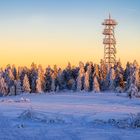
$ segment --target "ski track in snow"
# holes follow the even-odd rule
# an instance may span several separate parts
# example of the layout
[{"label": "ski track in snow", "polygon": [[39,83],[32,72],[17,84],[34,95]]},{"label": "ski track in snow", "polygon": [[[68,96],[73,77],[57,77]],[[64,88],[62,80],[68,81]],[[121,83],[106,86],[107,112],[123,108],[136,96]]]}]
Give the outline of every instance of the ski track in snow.
[{"label": "ski track in snow", "polygon": [[[45,140],[43,139],[52,140],[94,140],[92,139],[101,140],[139,140],[140,136],[140,128],[119,128],[108,123],[105,123],[110,119],[122,120],[140,112],[140,99],[134,98],[130,100],[124,96],[117,96],[113,93],[102,93],[98,94],[92,93],[67,93],[49,94],[43,94],[39,95],[33,94],[24,94],[17,96],[9,96],[0,98],[0,140]],[[22,102],[21,98],[29,99],[30,102]],[[7,101],[10,100],[10,102]]]}]

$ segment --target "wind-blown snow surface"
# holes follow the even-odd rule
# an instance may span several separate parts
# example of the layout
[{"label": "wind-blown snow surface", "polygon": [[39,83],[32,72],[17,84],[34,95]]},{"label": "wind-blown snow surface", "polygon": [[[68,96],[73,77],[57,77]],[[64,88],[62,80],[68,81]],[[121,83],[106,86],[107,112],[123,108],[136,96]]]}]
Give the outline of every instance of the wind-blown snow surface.
[{"label": "wind-blown snow surface", "polygon": [[[140,111],[140,99],[135,99],[137,98],[130,99],[124,96],[117,96],[113,93],[77,93],[65,92],[67,93],[33,94],[24,94],[17,96],[9,96],[0,98],[0,140],[27,140],[25,139],[34,140],[83,140],[132,140],[140,140],[140,128],[136,128],[140,126],[140,120],[137,115]],[[136,117],[138,119],[136,122]]]}]

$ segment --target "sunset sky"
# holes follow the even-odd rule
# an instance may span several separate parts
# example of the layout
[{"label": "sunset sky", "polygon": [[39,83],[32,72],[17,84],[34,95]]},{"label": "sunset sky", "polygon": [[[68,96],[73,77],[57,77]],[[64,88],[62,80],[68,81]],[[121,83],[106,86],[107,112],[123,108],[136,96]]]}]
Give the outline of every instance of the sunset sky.
[{"label": "sunset sky", "polygon": [[120,58],[123,64],[127,61],[133,61],[135,58],[140,64],[140,0],[0,0],[0,66],[4,66],[8,64],[23,65],[29,66],[33,61],[37,64],[41,64],[45,67],[49,64],[51,65],[56,64],[62,67],[66,66],[68,61],[75,65],[80,61],[86,62],[87,61],[92,61],[95,63],[99,63],[100,59],[103,58],[103,47],[102,40],[103,38],[102,31],[104,27],[101,24],[106,17],[107,19],[110,12],[112,17],[119,23],[116,28],[115,33],[117,41],[117,59]]}]

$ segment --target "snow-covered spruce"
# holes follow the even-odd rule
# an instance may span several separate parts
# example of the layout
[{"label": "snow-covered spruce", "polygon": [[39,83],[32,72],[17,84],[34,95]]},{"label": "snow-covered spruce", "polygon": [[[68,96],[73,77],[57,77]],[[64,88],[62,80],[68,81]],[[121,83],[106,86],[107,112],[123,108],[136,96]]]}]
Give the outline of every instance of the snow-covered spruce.
[{"label": "snow-covered spruce", "polygon": [[42,91],[42,89],[41,80],[39,76],[36,80],[36,91],[37,93],[41,93]]},{"label": "snow-covered spruce", "polygon": [[5,95],[9,94],[8,93],[8,87],[7,83],[6,83],[4,78],[2,77],[0,77],[0,94]]},{"label": "snow-covered spruce", "polygon": [[23,81],[23,92],[25,92],[29,93],[31,91],[30,86],[29,80],[27,74],[25,74]]},{"label": "snow-covered spruce", "polygon": [[77,91],[80,91],[84,89],[85,73],[84,66],[84,64],[82,63],[80,63],[79,66],[80,67],[79,72],[77,79]]},{"label": "snow-covered spruce", "polygon": [[100,92],[100,88],[98,80],[96,74],[94,77],[93,84],[93,88],[94,92]]}]

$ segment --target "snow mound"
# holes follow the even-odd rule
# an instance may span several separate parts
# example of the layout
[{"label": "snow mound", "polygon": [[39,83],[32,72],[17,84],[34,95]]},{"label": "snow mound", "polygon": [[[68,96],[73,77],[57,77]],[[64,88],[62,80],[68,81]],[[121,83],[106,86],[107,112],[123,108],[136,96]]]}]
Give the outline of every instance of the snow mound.
[{"label": "snow mound", "polygon": [[28,98],[21,97],[20,99],[14,99],[16,100],[10,99],[2,99],[0,102],[11,103],[17,102],[18,103],[26,103],[24,102],[28,103],[32,101]]},{"label": "snow mound", "polygon": [[30,99],[28,98],[21,97],[19,101],[20,102],[30,102]]},{"label": "snow mound", "polygon": [[69,123],[65,121],[67,120],[62,119],[64,118],[62,117],[61,116],[61,115],[49,113],[50,114],[45,114],[37,112],[32,109],[29,109],[24,111],[20,114],[19,118],[22,119],[30,120],[42,122],[48,124],[49,122],[49,124],[53,123],[60,124],[65,123]]},{"label": "snow mound", "polygon": [[130,114],[127,118],[119,119],[108,119],[107,121],[98,119],[93,120],[93,122],[91,122],[97,125],[107,125],[107,124],[120,128],[124,129],[127,128],[140,128],[140,113],[137,114],[136,115],[134,114]]}]

